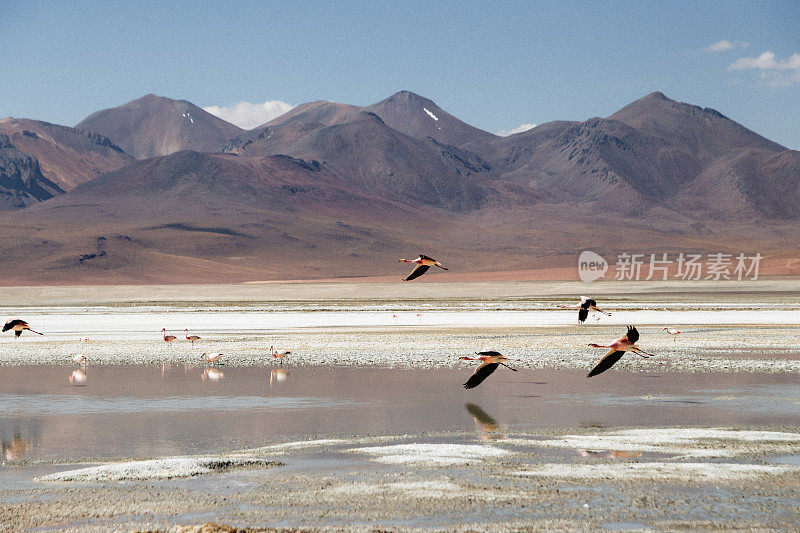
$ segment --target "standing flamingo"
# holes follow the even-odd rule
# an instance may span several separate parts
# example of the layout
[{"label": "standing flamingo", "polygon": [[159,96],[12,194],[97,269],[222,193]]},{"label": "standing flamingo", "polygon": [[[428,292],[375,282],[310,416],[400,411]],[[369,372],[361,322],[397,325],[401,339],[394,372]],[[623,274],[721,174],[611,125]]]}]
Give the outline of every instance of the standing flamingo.
[{"label": "standing flamingo", "polygon": [[664,327],[663,330],[667,331],[669,335],[673,336],[673,341],[675,341],[675,337],[680,334],[681,334],[681,331],[675,328]]},{"label": "standing flamingo", "polygon": [[626,335],[616,340],[609,345],[601,345],[594,343],[590,343],[589,346],[597,348],[609,348],[609,352],[605,355],[589,373],[586,377],[591,377],[599,374],[609,369],[618,361],[619,361],[626,351],[631,351],[644,358],[652,357],[654,355],[643,351],[635,344],[639,337],[638,330],[632,326],[628,326]]},{"label": "standing flamingo", "polygon": [[282,364],[282,359],[288,355],[289,355],[293,352],[286,350],[282,351],[278,351],[274,350],[274,346],[270,346],[270,352],[273,358],[275,358],[280,359]]},{"label": "standing flamingo", "polygon": [[185,336],[187,340],[191,341],[192,346],[193,344],[193,342],[201,339],[201,337],[196,335],[189,335],[188,333],[188,329],[185,329]]},{"label": "standing flamingo", "polygon": [[461,360],[475,360],[483,362],[476,369],[464,385],[464,388],[469,389],[474,388],[481,384],[484,380],[496,370],[500,364],[516,372],[516,369],[507,365],[502,361],[512,360],[496,351],[490,350],[486,350],[475,354],[479,356],[475,358],[464,356],[460,357]]},{"label": "standing flamingo", "polygon": [[167,335],[166,333],[166,329],[162,327],[162,332],[164,333],[163,338],[165,342],[170,343],[176,339],[177,337],[173,335]]},{"label": "standing flamingo", "polygon": [[579,323],[583,323],[588,316],[589,309],[609,316],[612,314],[599,309],[595,300],[588,298],[585,296],[581,296],[581,301],[577,304],[570,306],[562,305],[558,305],[559,308],[568,309],[579,309],[578,318]]},{"label": "standing flamingo", "polygon": [[40,335],[44,335],[42,333],[35,331],[31,329],[26,321],[19,319],[11,319],[6,322],[2,330],[4,332],[12,329],[15,333],[15,337],[19,337],[24,329]]},{"label": "standing flamingo", "polygon": [[223,353],[204,353],[199,357],[202,359],[206,361],[207,362],[213,363],[217,363],[218,364],[220,360],[224,355]]},{"label": "standing flamingo", "polygon": [[399,262],[412,263],[416,263],[416,267],[412,271],[403,281],[410,281],[421,276],[432,266],[436,266],[445,270],[450,270],[442,265],[439,261],[422,254],[414,260],[400,259]]}]

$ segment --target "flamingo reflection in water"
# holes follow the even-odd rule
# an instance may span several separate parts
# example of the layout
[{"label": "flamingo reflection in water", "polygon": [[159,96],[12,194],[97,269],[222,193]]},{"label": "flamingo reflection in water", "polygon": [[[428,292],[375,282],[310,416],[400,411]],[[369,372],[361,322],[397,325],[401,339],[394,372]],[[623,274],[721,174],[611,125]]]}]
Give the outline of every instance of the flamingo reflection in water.
[{"label": "flamingo reflection in water", "polygon": [[19,433],[16,433],[11,441],[3,441],[2,446],[3,456],[6,461],[15,461],[22,460],[31,448],[31,442],[27,439],[23,439]]},{"label": "flamingo reflection in water", "polygon": [[216,368],[210,367],[204,368],[201,376],[203,381],[210,381],[217,382],[222,380],[225,376],[223,372]]},{"label": "flamingo reflection in water", "polygon": [[290,376],[289,372],[281,368],[271,370],[269,381],[269,385],[272,386],[273,382],[278,383],[283,382],[288,380]]},{"label": "flamingo reflection in water", "polygon": [[88,378],[84,369],[76,369],[71,372],[68,379],[71,386],[86,386]]},{"label": "flamingo reflection in water", "polygon": [[465,407],[474,420],[476,427],[479,431],[481,440],[489,440],[502,438],[504,429],[494,418],[487,413],[478,405],[471,403],[466,403]]},{"label": "flamingo reflection in water", "polygon": [[642,453],[638,451],[610,450],[599,451],[593,450],[579,450],[579,456],[588,458],[591,457],[617,459],[628,459],[641,457]]}]

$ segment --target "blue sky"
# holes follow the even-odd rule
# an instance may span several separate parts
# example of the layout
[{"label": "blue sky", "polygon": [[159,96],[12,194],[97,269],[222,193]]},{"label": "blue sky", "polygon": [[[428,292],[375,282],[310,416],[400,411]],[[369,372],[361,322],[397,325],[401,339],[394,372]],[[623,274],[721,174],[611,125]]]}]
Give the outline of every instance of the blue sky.
[{"label": "blue sky", "polygon": [[581,120],[607,114],[657,89],[674,99],[716,109],[753,130],[790,148],[800,149],[800,1],[763,2],[447,2],[218,2],[129,2],[117,1],[57,2],[0,0],[0,116],[26,117],[72,126],[96,110],[119,105],[148,93],[187,100],[204,107],[273,101],[293,104],[322,99],[367,106],[403,89],[417,92],[468,123],[493,132],[558,119]]}]

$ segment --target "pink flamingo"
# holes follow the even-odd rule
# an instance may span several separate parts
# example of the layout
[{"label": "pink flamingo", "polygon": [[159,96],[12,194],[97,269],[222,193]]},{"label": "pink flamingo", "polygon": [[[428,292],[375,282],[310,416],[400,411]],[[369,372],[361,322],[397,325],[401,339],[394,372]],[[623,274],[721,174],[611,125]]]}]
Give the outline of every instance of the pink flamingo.
[{"label": "pink flamingo", "polygon": [[399,262],[414,263],[417,265],[412,271],[403,281],[410,281],[421,276],[432,266],[436,266],[445,270],[450,270],[442,265],[439,261],[422,254],[414,260],[400,259]]},{"label": "pink flamingo", "polygon": [[590,342],[589,346],[597,348],[609,348],[609,352],[605,355],[589,373],[587,377],[591,377],[599,374],[609,369],[618,361],[619,361],[626,351],[631,351],[644,358],[652,357],[654,355],[643,351],[635,344],[639,337],[638,330],[632,326],[628,326],[626,335],[616,340],[609,345],[602,345]]},{"label": "pink flamingo", "polygon": [[464,385],[464,388],[469,389],[477,387],[479,385],[501,365],[506,367],[516,372],[516,369],[505,364],[504,361],[508,361],[513,360],[508,358],[496,351],[490,350],[486,350],[475,354],[479,356],[475,358],[464,356],[460,357],[461,360],[474,360],[481,361],[482,365],[479,365]]}]

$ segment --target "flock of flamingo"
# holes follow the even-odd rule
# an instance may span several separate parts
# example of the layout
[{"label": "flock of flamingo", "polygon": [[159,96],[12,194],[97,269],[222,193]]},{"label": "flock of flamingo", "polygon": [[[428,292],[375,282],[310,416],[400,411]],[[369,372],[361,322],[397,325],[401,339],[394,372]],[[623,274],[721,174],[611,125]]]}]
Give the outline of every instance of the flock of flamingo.
[{"label": "flock of flamingo", "polygon": [[[593,377],[606,371],[619,361],[626,352],[631,352],[644,358],[649,358],[655,356],[640,349],[636,344],[640,337],[637,329],[633,326],[628,326],[625,335],[606,345],[590,342],[589,347],[609,349],[608,351],[590,371],[586,377]],[[460,360],[481,361],[479,365],[464,385],[467,390],[477,387],[501,365],[513,371],[518,370],[505,363],[513,360],[494,350],[476,352],[477,357],[461,356]],[[433,266],[448,270],[438,261],[421,253],[418,258],[412,260],[402,259],[398,261],[416,265],[410,274],[402,280],[410,281],[421,276]],[[581,301],[574,305],[557,305],[558,309],[578,309],[578,322],[583,324],[591,310],[609,316],[608,312],[601,310],[594,299],[581,296]],[[26,321],[19,319],[11,319],[6,322],[2,331],[14,331],[16,337],[20,336],[24,330],[40,335],[44,334],[30,328]],[[199,358],[207,363],[219,364],[224,354],[204,352]],[[291,354],[291,351],[276,351],[272,345],[269,351],[272,357],[282,362],[283,358]],[[76,364],[85,365],[87,361],[85,354],[70,353],[71,357]],[[168,345],[176,340],[177,336],[167,334],[166,328],[162,328],[163,339]],[[189,335],[189,331],[185,328],[184,337],[193,344],[202,338],[197,335]],[[662,329],[674,337],[682,332],[678,329],[666,327]]]}]

